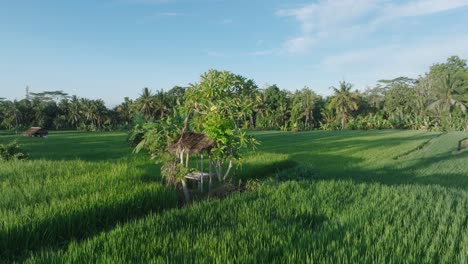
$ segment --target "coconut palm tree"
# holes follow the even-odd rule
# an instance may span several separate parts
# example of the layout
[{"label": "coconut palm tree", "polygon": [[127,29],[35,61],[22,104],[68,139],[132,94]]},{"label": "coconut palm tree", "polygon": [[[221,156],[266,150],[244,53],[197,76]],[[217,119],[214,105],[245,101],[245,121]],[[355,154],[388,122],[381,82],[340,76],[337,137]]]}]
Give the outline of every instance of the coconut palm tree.
[{"label": "coconut palm tree", "polygon": [[137,98],[136,103],[137,111],[138,111],[144,115],[146,121],[149,121],[153,115],[154,112],[156,108],[154,97],[150,89],[146,87],[145,87],[142,92],[142,93],[138,99]]},{"label": "coconut palm tree", "polygon": [[163,90],[159,90],[154,96],[154,104],[155,108],[154,111],[158,113],[160,119],[164,118],[165,115],[169,113],[168,99],[165,92]]},{"label": "coconut palm tree", "polygon": [[428,109],[440,111],[442,113],[447,113],[451,122],[452,117],[451,112],[453,108],[458,107],[462,112],[466,112],[467,107],[464,103],[465,99],[465,95],[468,89],[467,85],[463,83],[460,79],[454,78],[454,76],[449,73],[434,82],[433,93],[436,100],[429,105]]},{"label": "coconut palm tree", "polygon": [[331,87],[334,91],[335,95],[331,100],[329,106],[335,109],[338,116],[341,120],[342,129],[344,129],[350,114],[350,112],[358,109],[358,95],[351,91],[352,87],[352,84],[342,81],[339,88]]},{"label": "coconut palm tree", "polygon": [[10,101],[6,101],[8,102],[4,103],[3,107],[5,118],[3,122],[9,129],[14,128],[15,128],[15,133],[18,134],[18,131],[19,121],[21,117],[21,112],[18,108],[17,103],[17,101],[12,102]]},{"label": "coconut palm tree", "polygon": [[316,100],[317,100],[317,96],[312,90],[307,87],[304,87],[301,92],[301,103],[303,115],[305,118],[304,125],[307,129],[307,127],[311,127],[310,123],[312,120],[312,113],[314,109]]},{"label": "coconut palm tree", "polygon": [[78,128],[82,120],[81,108],[81,104],[79,99],[75,94],[71,99],[69,103],[68,112],[68,121],[69,121],[71,125],[73,125],[77,128]]},{"label": "coconut palm tree", "polygon": [[260,125],[262,127],[266,127],[267,125],[266,119],[271,113],[270,109],[268,105],[267,99],[264,92],[260,91],[256,96],[254,101],[253,110],[255,111],[257,119],[256,123]]},{"label": "coconut palm tree", "polygon": [[131,123],[133,112],[133,101],[127,97],[125,97],[123,102],[120,105],[116,106],[114,110],[117,112],[119,120],[119,122],[121,122],[125,125],[127,125]]},{"label": "coconut palm tree", "polygon": [[81,107],[82,106],[81,110],[83,117],[95,127],[96,127],[95,121],[96,119],[96,110],[91,100],[84,98],[82,98],[80,102]]}]

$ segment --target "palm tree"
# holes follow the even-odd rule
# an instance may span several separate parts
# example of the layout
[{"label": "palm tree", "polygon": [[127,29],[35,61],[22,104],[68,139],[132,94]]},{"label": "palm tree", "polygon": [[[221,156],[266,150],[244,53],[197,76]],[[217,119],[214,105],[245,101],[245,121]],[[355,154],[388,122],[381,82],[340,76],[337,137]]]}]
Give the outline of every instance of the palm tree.
[{"label": "palm tree", "polygon": [[[260,123],[261,128],[262,127],[266,127],[267,125],[266,121],[267,117],[271,114],[271,112],[268,106],[267,99],[264,92],[260,91],[256,96],[254,102],[253,109],[255,112],[257,116],[257,124]],[[259,122],[258,121],[259,119],[261,121]]]},{"label": "palm tree", "polygon": [[447,74],[434,82],[435,86],[433,90],[436,100],[429,105],[428,109],[433,110],[437,110],[443,113],[448,113],[450,122],[452,118],[451,112],[455,107],[459,107],[462,112],[466,112],[467,108],[464,103],[464,98],[468,88],[458,79],[454,78],[451,74]]},{"label": "palm tree", "polygon": [[317,95],[310,89],[308,87],[304,87],[301,92],[301,104],[304,117],[305,117],[304,126],[307,127],[312,126],[308,124],[310,123],[312,119],[312,112],[315,106],[315,103],[317,99]]},{"label": "palm tree", "polygon": [[127,97],[125,97],[123,102],[115,108],[115,111],[118,113],[119,121],[124,123],[126,125],[130,124],[132,119],[133,111],[133,101]]},{"label": "palm tree", "polygon": [[347,121],[349,117],[350,112],[358,109],[358,103],[357,105],[358,98],[358,94],[351,92],[352,84],[341,81],[339,89],[335,87],[331,87],[334,91],[335,95],[330,102],[329,106],[335,109],[337,114],[341,120],[342,129],[344,129]]},{"label": "palm tree", "polygon": [[102,99],[97,99],[99,100],[93,100],[92,103],[93,107],[95,111],[95,119],[97,126],[98,129],[101,129],[103,124],[105,121],[107,117],[107,112],[108,112],[104,102]]},{"label": "palm tree", "polygon": [[68,121],[69,121],[71,125],[73,125],[77,128],[79,128],[80,123],[82,120],[81,108],[81,104],[80,101],[76,95],[73,95],[69,103],[68,110]]},{"label": "palm tree", "polygon": [[151,91],[146,87],[145,87],[142,92],[142,93],[136,102],[137,110],[141,113],[142,113],[145,118],[146,121],[149,121],[152,116],[156,108],[154,97]]},{"label": "palm tree", "polygon": [[158,112],[161,119],[167,114],[169,110],[168,103],[168,99],[165,92],[163,90],[159,90],[154,96],[154,100],[155,112]]},{"label": "palm tree", "polygon": [[15,128],[15,133],[18,134],[18,132],[19,120],[21,116],[21,112],[19,110],[17,105],[17,101],[13,102],[7,101],[4,105],[5,114],[5,118],[4,122],[7,126],[9,128]]}]

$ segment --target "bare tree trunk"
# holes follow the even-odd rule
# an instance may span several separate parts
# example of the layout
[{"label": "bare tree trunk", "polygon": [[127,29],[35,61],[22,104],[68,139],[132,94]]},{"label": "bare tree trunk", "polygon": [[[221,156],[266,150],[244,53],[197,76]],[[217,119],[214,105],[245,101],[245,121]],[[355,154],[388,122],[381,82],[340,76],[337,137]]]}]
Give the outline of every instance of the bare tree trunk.
[{"label": "bare tree trunk", "polygon": [[188,168],[189,162],[189,151],[187,151],[186,156],[186,162],[185,167]]},{"label": "bare tree trunk", "polygon": [[216,168],[217,176],[219,181],[222,181],[222,168],[220,160],[218,159],[216,163],[216,167],[214,168]]},{"label": "bare tree trunk", "polygon": [[226,179],[232,167],[232,158],[231,156],[229,163],[228,168],[223,178],[223,180],[227,180]]}]

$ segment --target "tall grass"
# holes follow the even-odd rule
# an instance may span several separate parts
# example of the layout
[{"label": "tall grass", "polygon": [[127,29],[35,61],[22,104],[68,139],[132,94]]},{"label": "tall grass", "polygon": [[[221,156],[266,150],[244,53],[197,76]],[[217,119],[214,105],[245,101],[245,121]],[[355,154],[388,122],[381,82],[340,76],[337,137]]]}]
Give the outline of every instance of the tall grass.
[{"label": "tall grass", "polygon": [[29,259],[30,263],[147,263],[168,261],[176,263],[193,262],[240,262],[245,263],[306,262],[335,263],[347,262],[362,263],[402,263],[440,262],[451,263],[466,261],[467,255],[468,229],[466,225],[468,204],[468,196],[466,192],[437,187],[407,185],[391,187],[380,184],[355,184],[349,180],[332,180],[328,181],[288,181],[283,183],[265,186],[256,192],[235,196],[222,201],[207,201],[189,208],[170,211],[161,215],[153,215],[139,221],[125,225],[81,243],[73,243],[65,250],[53,252],[44,252]]},{"label": "tall grass", "polygon": [[[101,154],[101,161],[95,162],[84,161],[77,159],[57,161],[44,159],[27,161],[5,162],[0,163],[0,216],[0,259],[7,260],[18,260],[29,252],[46,248],[59,248],[74,240],[86,238],[113,227],[118,224],[147,214],[151,212],[156,212],[175,207],[178,202],[174,191],[161,185],[158,175],[146,173],[147,163],[142,157],[131,157],[127,155],[119,160],[111,159],[106,160],[105,156]],[[63,152],[63,158],[71,154],[60,150],[58,145],[53,142],[39,153],[33,154],[54,157],[54,151]],[[86,158],[85,148],[81,147],[82,155]],[[94,151],[91,147],[89,154]],[[87,143],[85,138],[82,143]]]},{"label": "tall grass", "polygon": [[180,209],[161,210],[175,207],[175,193],[161,186],[157,167],[144,157],[130,157],[122,134],[64,134],[51,137],[46,141],[21,140],[31,152],[32,161],[0,164],[0,204],[1,221],[0,230],[0,252],[10,260],[18,259],[33,263],[103,263],[214,262],[308,262],[331,263],[351,262],[366,263],[424,263],[431,262],[462,263],[468,260],[468,152],[453,154],[459,140],[466,137],[466,133],[440,133],[412,131],[349,131],[292,133],[272,132],[252,132],[263,142],[257,152],[248,153],[242,167],[236,171],[236,179],[248,180],[258,178],[263,180],[258,190],[235,195],[223,200],[208,200]]}]

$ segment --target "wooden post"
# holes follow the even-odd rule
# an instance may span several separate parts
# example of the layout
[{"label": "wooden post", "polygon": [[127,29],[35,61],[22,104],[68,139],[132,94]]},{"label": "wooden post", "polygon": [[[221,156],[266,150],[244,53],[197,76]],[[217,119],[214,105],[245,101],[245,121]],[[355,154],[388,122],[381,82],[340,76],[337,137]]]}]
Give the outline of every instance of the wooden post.
[{"label": "wooden post", "polygon": [[185,167],[188,168],[189,164],[189,151],[187,151],[186,156],[186,163]]},{"label": "wooden post", "polygon": [[209,155],[209,191],[211,191],[212,181],[212,162],[211,155]]},{"label": "wooden post", "polygon": [[203,169],[203,164],[204,166],[203,161],[203,154],[201,154],[201,191],[203,194],[203,179],[204,177],[203,172],[204,174]]}]

